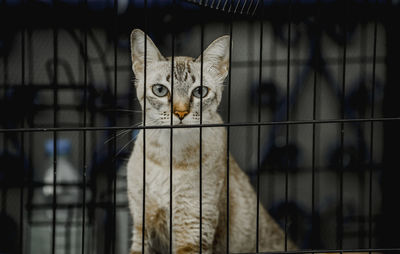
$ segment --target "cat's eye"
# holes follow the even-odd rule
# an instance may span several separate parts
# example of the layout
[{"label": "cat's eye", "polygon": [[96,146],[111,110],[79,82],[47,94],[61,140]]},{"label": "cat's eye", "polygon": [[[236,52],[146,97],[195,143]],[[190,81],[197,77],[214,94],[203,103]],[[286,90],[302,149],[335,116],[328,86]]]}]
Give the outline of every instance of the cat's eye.
[{"label": "cat's eye", "polygon": [[156,84],[152,86],[152,91],[155,95],[159,97],[163,97],[167,95],[169,91],[168,88],[163,85],[160,84]]},{"label": "cat's eye", "polygon": [[204,86],[199,86],[195,88],[192,92],[192,94],[193,96],[198,98],[207,96],[209,89],[208,87]]}]

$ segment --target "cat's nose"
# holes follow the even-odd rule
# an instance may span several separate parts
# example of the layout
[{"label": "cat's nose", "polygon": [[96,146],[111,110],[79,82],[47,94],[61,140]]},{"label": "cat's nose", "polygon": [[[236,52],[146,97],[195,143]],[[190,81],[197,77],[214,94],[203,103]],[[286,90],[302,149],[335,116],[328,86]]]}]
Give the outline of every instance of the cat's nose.
[{"label": "cat's nose", "polygon": [[174,114],[181,120],[183,120],[183,118],[190,112],[186,111],[181,111],[175,110]]}]

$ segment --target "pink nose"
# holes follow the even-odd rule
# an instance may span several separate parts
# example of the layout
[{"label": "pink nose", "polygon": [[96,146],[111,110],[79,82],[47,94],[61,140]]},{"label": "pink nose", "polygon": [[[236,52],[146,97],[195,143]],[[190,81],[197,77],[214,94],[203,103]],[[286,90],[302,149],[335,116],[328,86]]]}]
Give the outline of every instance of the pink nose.
[{"label": "pink nose", "polygon": [[187,111],[181,111],[175,110],[174,114],[181,120],[190,112]]}]

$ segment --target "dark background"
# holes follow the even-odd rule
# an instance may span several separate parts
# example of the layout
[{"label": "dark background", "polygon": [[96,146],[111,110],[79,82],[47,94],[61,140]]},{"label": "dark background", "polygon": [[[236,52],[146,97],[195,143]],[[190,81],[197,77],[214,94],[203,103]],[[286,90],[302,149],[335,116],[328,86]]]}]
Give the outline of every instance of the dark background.
[{"label": "dark background", "polygon": [[[79,253],[128,253],[131,223],[127,207],[124,165],[132,148],[132,131],[114,130],[110,127],[130,127],[140,121],[140,113],[132,83],[129,50],[129,34],[134,27],[145,30],[166,56],[171,55],[174,43],[174,55],[200,56],[202,41],[207,45],[219,36],[232,33],[233,44],[231,73],[220,108],[224,120],[234,125],[261,122],[260,135],[256,125],[230,127],[230,150],[257,188],[257,171],[260,177],[260,200],[302,249],[333,249],[400,248],[400,240],[396,233],[400,226],[399,209],[396,202],[400,193],[398,181],[399,106],[399,5],[397,1],[294,1],[232,1],[232,12],[217,6],[217,1],[101,1],[33,1],[3,1],[0,6],[0,182],[1,189],[0,253]],[[58,168],[56,186],[61,191],[54,199],[53,192],[52,169]],[[263,31],[261,48],[260,40],[261,22]],[[260,69],[260,53],[262,49],[262,64]]]}]

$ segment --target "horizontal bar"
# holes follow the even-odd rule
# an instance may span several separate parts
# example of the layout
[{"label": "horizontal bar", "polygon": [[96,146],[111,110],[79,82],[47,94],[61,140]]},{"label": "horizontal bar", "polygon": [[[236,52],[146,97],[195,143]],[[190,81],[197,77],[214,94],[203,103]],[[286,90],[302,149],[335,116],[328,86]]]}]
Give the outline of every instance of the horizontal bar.
[{"label": "horizontal bar", "polygon": [[60,127],[58,128],[26,128],[4,129],[0,129],[0,133],[30,132],[45,132],[56,131],[60,132],[79,131],[104,131],[108,130],[147,129],[182,129],[197,128],[226,127],[228,126],[233,127],[244,127],[259,126],[282,125],[292,125],[315,124],[340,123],[350,123],[373,122],[378,122],[399,121],[400,117],[392,117],[388,118],[371,118],[349,119],[337,119],[315,120],[284,121],[261,122],[235,123],[207,124],[185,125],[159,125],[155,126],[149,125],[132,127],[134,126],[118,127],[87,127],[65,128]]}]

